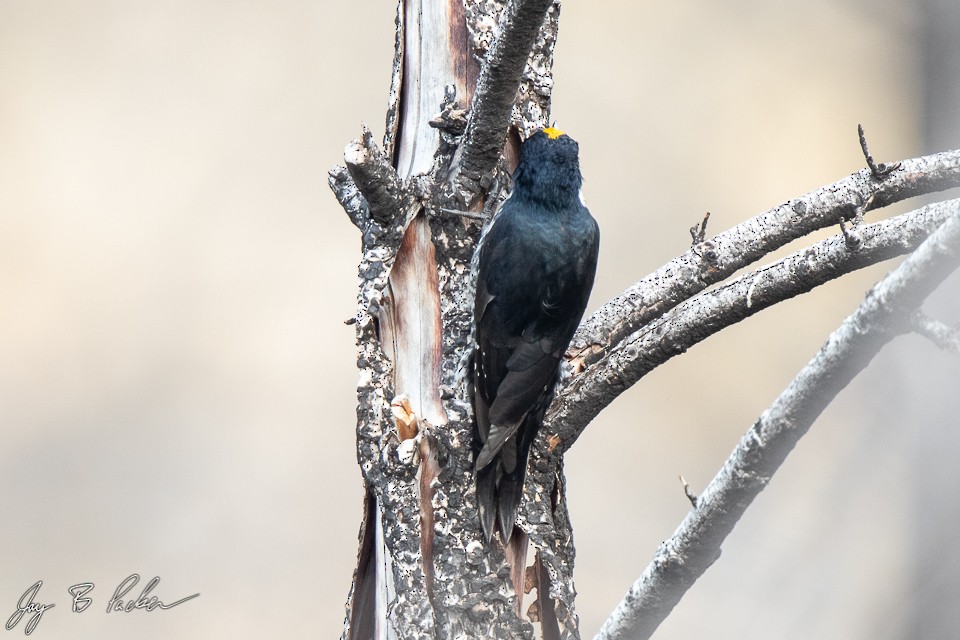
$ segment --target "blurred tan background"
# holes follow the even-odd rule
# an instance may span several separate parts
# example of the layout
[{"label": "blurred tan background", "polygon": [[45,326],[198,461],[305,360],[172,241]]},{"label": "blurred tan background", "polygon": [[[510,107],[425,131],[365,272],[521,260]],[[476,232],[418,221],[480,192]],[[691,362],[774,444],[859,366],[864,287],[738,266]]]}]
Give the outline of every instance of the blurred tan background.
[{"label": "blurred tan background", "polygon": [[[326,172],[366,121],[381,135],[392,53],[394,2],[50,1],[0,0],[0,617],[6,621],[26,588],[43,579],[37,602],[51,603],[33,638],[328,638],[338,636],[356,551],[362,485],[353,446],[355,372],[352,316],[359,237],[326,188]],[[586,195],[604,235],[593,308],[688,247],[688,228],[710,210],[712,233],[861,168],[855,125],[865,124],[877,160],[894,160],[960,144],[956,138],[925,139],[934,122],[957,122],[960,109],[928,109],[922,10],[899,2],[717,3],[677,0],[670,2],[566,2],[555,68],[554,119],[581,143]],[[942,533],[959,527],[957,474],[936,480],[937,470],[958,468],[957,362],[918,338],[906,338],[885,354],[827,411],[726,544],[723,556],[658,632],[656,638],[957,638],[960,632],[955,596],[934,619],[922,612],[933,571],[957,594],[957,543]],[[837,282],[732,328],[651,374],[598,418],[568,457],[567,475],[578,550],[577,582],[584,637],[590,637],[688,509],[676,474],[702,489],[746,429],[885,271],[888,265]],[[168,611],[104,613],[114,589],[131,574],[160,579],[154,593],[167,603],[199,591],[200,597]],[[95,582],[90,610],[73,614],[67,588],[80,582]],[[946,319],[960,289],[956,276],[931,303]]]}]

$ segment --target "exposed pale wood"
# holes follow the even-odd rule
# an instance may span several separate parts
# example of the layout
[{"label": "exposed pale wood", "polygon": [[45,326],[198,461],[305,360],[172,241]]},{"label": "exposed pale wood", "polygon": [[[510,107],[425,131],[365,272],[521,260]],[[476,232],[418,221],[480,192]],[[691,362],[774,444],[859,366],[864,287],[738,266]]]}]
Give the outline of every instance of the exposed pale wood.
[{"label": "exposed pale wood", "polygon": [[[459,196],[478,211],[492,183],[507,187],[520,136],[545,123],[549,113],[550,64],[556,33],[558,2],[546,7],[540,0],[463,0],[403,0],[399,6],[396,56],[382,154],[366,134],[345,153],[350,168],[331,172],[331,187],[362,234],[363,250],[356,321],[361,378],[358,384],[358,458],[365,482],[374,497],[375,564],[361,562],[355,579],[362,582],[367,565],[379,567],[378,638],[533,637],[533,627],[520,616],[522,554],[514,552],[511,567],[502,547],[481,542],[472,485],[470,395],[465,383],[466,357],[472,346],[472,287],[468,266],[480,229],[475,219],[442,212]],[[835,185],[787,203],[716,238],[699,241],[691,251],[662,268],[643,290],[629,292],[581,331],[580,371],[568,380],[566,390],[614,352],[627,364],[645,348],[630,341],[659,337],[637,331],[646,323],[684,321],[694,340],[712,327],[695,312],[710,299],[728,311],[745,298],[748,309],[776,302],[776,287],[759,287],[775,269],[704,294],[703,290],[789,241],[839,220],[902,198],[956,185],[960,155],[953,152],[908,162],[881,182],[864,170]],[[574,549],[563,484],[562,455],[604,393],[561,395],[551,414],[553,419],[532,452],[519,523],[536,555],[537,606],[544,638],[579,638],[572,571]],[[517,90],[499,62],[505,50],[512,66],[527,52],[507,37],[497,55],[490,55],[476,95],[472,94],[478,61],[501,35],[532,31],[536,34]],[[418,419],[418,457],[396,437],[389,402],[405,392]],[[460,109],[472,104],[471,125],[462,138],[463,113],[451,107],[447,85],[455,86]],[[847,233],[860,235],[861,258],[874,256],[868,227],[857,226]],[[891,232],[887,247],[906,242],[898,251],[907,252],[920,240]],[[468,156],[466,180],[457,181],[457,145]],[[350,622],[364,619],[348,614],[347,637],[365,634],[362,622],[351,633]],[[460,119],[438,120],[439,130],[429,126],[442,109]],[[812,266],[826,273],[835,251]],[[788,279],[799,265],[783,263],[782,277]],[[835,270],[838,275],[856,262],[852,259]],[[623,378],[618,382],[623,389],[634,380]]]},{"label": "exposed pale wood", "polygon": [[[440,111],[440,106],[445,97],[447,84],[459,85],[461,91],[466,92],[466,78],[458,83],[457,62],[463,55],[463,42],[451,42],[451,35],[456,32],[452,0],[405,0],[403,15],[404,34],[402,104],[397,145],[396,164],[399,174],[405,178],[415,174],[429,172],[440,140],[437,131],[428,124]],[[460,8],[459,12],[462,17],[462,2]]]},{"label": "exposed pale wood", "polygon": [[390,276],[388,295],[384,301],[381,328],[385,347],[394,365],[394,389],[396,394],[406,394],[416,415],[434,425],[441,425],[447,421],[439,393],[441,340],[439,289],[436,264],[429,226],[422,214],[415,218],[406,231]]}]

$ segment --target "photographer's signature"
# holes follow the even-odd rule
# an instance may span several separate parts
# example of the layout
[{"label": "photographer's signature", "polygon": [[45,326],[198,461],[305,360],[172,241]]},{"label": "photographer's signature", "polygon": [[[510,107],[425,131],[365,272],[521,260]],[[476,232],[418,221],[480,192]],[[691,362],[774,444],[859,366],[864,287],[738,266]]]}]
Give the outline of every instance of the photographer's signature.
[{"label": "photographer's signature", "polygon": [[[137,610],[151,612],[157,609],[170,609],[199,596],[197,593],[172,602],[165,602],[152,593],[161,580],[159,576],[152,578],[143,588],[137,597],[128,598],[128,594],[140,581],[139,574],[132,574],[121,582],[107,603],[106,613],[117,612],[127,613]],[[38,600],[40,590],[43,584],[42,580],[38,580],[23,593],[17,604],[17,608],[8,619],[5,626],[6,630],[12,630],[25,618],[24,634],[29,635],[34,631],[46,612],[56,606],[52,603],[46,604]],[[91,582],[74,584],[67,589],[72,598],[72,612],[81,613],[87,609],[94,600],[88,596],[96,586]]]}]

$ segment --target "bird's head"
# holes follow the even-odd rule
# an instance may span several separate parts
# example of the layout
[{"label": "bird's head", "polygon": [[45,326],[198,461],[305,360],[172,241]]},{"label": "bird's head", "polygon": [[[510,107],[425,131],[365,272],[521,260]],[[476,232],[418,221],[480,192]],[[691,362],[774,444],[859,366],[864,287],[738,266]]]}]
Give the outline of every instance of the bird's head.
[{"label": "bird's head", "polygon": [[576,141],[558,129],[550,127],[535,132],[522,145],[520,159],[514,175],[514,194],[536,200],[552,208],[568,207],[574,201],[578,201],[582,180],[579,165],[579,147]]}]

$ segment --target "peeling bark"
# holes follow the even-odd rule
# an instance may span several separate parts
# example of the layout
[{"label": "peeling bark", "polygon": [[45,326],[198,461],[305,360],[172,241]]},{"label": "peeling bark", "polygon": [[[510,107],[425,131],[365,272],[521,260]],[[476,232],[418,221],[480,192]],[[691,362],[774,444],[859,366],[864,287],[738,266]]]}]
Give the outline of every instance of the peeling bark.
[{"label": "peeling bark", "polygon": [[[368,586],[370,557],[376,569],[377,637],[532,637],[532,626],[519,615],[520,603],[502,547],[486,548],[481,539],[473,491],[471,407],[463,367],[472,346],[473,285],[469,266],[481,226],[471,219],[443,213],[451,201],[449,174],[460,166],[453,153],[470,142],[452,114],[472,101],[480,64],[490,44],[486,39],[504,13],[504,2],[404,0],[398,7],[396,49],[383,152],[378,150],[368,131],[345,149],[346,169],[333,169],[330,186],[364,237],[358,312],[356,318],[361,376],[358,386],[358,459],[371,496],[364,523],[360,559],[344,629],[344,638],[364,637],[370,626],[361,611],[360,586]],[[524,74],[525,82],[538,82],[541,88],[528,103],[522,100],[514,106],[520,114],[539,113],[545,120],[549,94],[549,63]],[[402,441],[386,407],[402,394],[419,424],[419,434]],[[504,182],[519,141],[513,138],[507,146],[506,163],[487,168]],[[517,72],[494,162],[503,150],[513,101],[520,78]],[[475,184],[469,199],[482,202],[489,184]],[[551,21],[553,32],[541,37],[550,56],[557,22]],[[490,82],[504,84],[496,72],[489,72]],[[533,28],[535,34],[543,20],[542,13]]]},{"label": "peeling bark", "polygon": [[[865,212],[908,197],[960,186],[960,151],[903,161],[881,176],[865,169],[837,183],[785,203],[712,238],[696,237],[693,247],[603,307],[581,327],[568,354],[572,374],[564,379],[531,452],[515,549],[484,543],[477,513],[472,465],[472,413],[466,366],[473,346],[471,260],[482,227],[472,212],[493,210],[514,169],[521,137],[548,124],[559,2],[540,0],[401,0],[397,7],[395,51],[382,151],[367,129],[344,149],[345,166],[330,170],[330,188],[362,236],[356,317],[358,356],[357,456],[366,489],[357,568],[347,604],[343,638],[532,638],[536,621],[545,640],[580,638],[573,579],[575,551],[565,494],[562,456],[598,411],[651,369],[726,326],[855,269],[913,250],[957,209],[957,201],[942,203],[872,225],[861,224]],[[794,239],[845,220],[851,223],[841,234],[708,292],[704,290]],[[916,319],[913,325],[939,337],[945,332]],[[535,560],[525,568],[527,543]],[[525,591],[537,596],[525,607]]]}]

